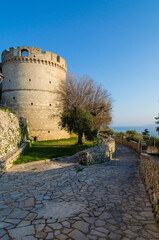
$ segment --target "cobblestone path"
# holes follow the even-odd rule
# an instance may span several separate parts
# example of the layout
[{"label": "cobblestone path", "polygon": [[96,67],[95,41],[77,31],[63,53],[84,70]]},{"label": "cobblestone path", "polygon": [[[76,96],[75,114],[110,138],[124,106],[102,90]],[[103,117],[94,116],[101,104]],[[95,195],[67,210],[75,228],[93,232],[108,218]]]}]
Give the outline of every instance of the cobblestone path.
[{"label": "cobblestone path", "polygon": [[0,180],[0,239],[22,239],[26,240],[41,239],[56,239],[63,240],[67,239],[84,240],[106,240],[104,239],[116,240],[120,239],[127,240],[159,239],[159,229],[156,224],[146,192],[139,175],[139,157],[131,150],[123,146],[117,146],[118,153],[116,159],[108,163],[86,167],[79,167],[74,163],[66,163],[46,162],[26,164],[13,167],[8,173],[4,174]]}]

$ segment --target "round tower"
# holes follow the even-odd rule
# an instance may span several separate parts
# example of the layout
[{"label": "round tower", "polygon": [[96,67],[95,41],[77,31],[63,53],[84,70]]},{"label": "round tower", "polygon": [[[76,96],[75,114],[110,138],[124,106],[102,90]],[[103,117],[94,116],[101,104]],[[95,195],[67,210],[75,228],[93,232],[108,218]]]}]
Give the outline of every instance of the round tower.
[{"label": "round tower", "polygon": [[17,48],[12,48],[5,50],[2,54],[2,71],[4,78],[2,85],[2,102],[8,104],[18,117],[27,118],[30,136],[38,138],[36,140],[47,140],[64,138],[68,138],[70,135],[59,126],[60,119],[60,115],[63,109],[65,102],[65,94],[67,66],[65,60],[61,57],[53,53],[46,51],[42,53],[41,48],[27,47],[19,47]]}]

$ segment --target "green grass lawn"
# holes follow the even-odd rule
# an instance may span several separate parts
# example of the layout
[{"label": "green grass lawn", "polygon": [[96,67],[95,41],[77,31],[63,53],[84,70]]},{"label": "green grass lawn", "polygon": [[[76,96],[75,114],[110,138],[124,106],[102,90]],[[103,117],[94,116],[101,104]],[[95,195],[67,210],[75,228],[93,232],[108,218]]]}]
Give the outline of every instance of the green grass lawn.
[{"label": "green grass lawn", "polygon": [[67,156],[71,156],[78,152],[79,151],[81,151],[85,149],[93,146],[93,141],[90,141],[86,140],[86,145],[82,146],[83,145],[76,145],[78,139],[76,134],[71,134],[71,137],[68,139],[55,140],[47,141],[34,142],[31,147],[29,147],[24,151],[22,155],[18,157],[14,164],[28,163],[29,162],[47,159],[50,159],[54,157]]}]

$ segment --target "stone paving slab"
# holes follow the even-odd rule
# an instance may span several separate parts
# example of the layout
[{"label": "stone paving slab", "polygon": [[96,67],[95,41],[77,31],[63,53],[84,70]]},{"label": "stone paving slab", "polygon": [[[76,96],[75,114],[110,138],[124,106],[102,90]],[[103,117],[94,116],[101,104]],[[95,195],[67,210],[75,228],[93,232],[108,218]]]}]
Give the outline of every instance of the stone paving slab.
[{"label": "stone paving slab", "polygon": [[119,145],[117,147],[117,157],[108,163],[100,164],[87,167],[83,165],[79,167],[77,163],[62,161],[57,162],[45,161],[24,164],[15,166],[0,178],[0,239],[32,240],[36,239],[79,240],[116,240],[120,239],[127,240],[142,240],[146,239],[153,240],[159,239],[159,230],[152,213],[152,209],[146,192],[139,175],[139,159],[138,155],[126,147]]}]

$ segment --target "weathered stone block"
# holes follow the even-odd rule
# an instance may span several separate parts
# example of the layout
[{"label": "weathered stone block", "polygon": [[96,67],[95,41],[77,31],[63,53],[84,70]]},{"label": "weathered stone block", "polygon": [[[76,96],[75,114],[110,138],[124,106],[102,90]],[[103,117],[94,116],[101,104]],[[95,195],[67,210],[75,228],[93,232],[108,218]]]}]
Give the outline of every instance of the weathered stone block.
[{"label": "weathered stone block", "polygon": [[81,164],[88,165],[90,163],[92,156],[91,157],[91,152],[80,152],[78,156],[79,160],[80,165]]}]

